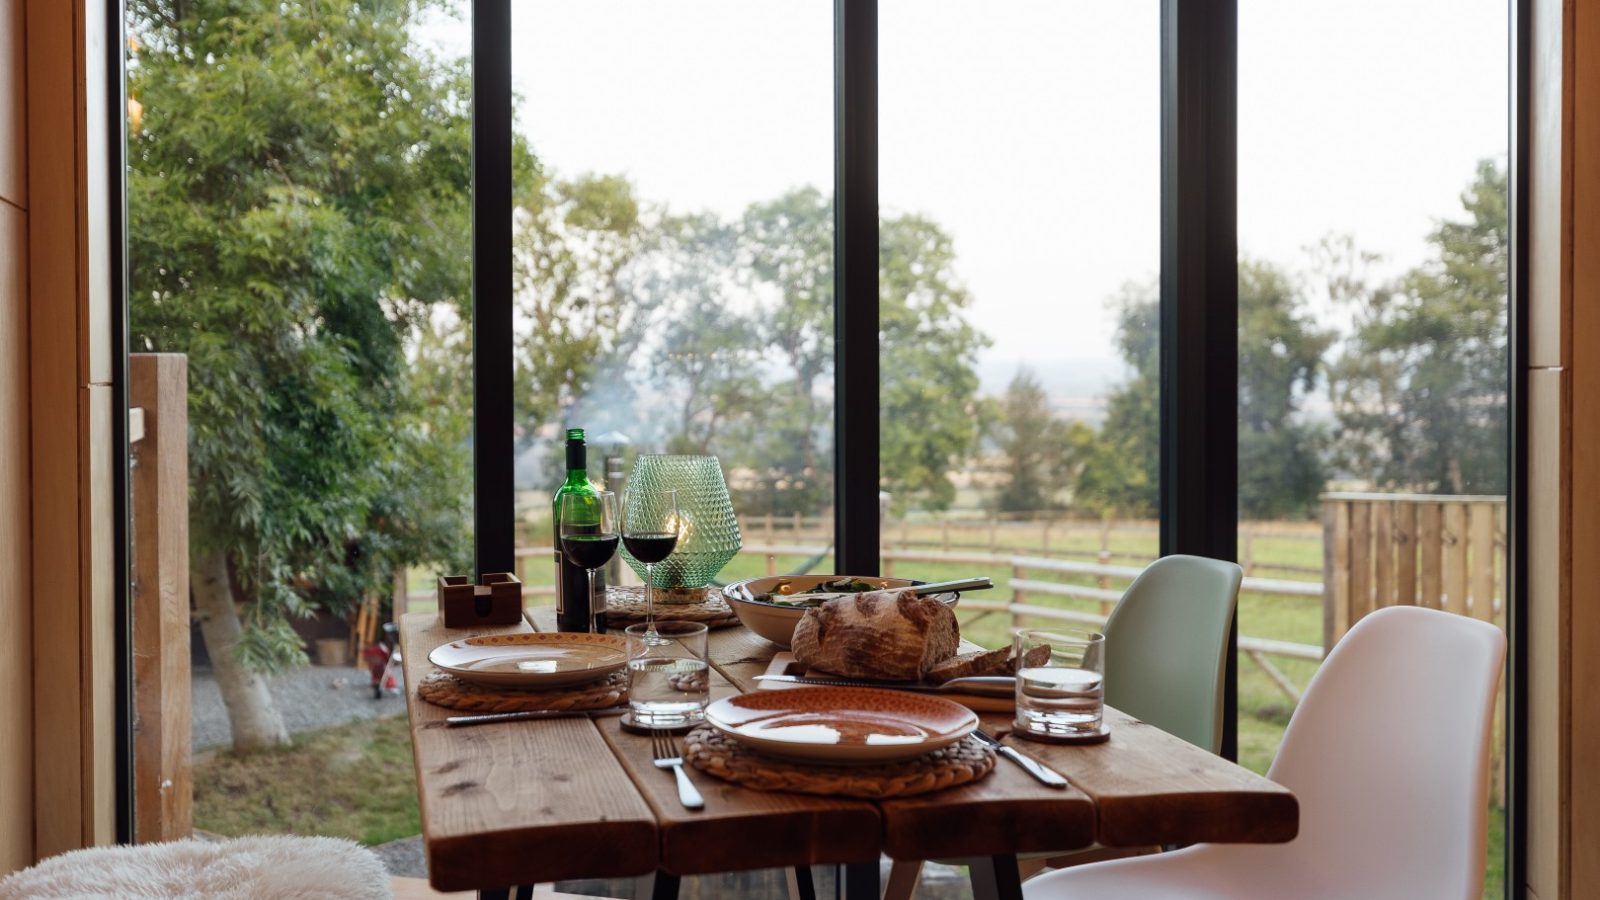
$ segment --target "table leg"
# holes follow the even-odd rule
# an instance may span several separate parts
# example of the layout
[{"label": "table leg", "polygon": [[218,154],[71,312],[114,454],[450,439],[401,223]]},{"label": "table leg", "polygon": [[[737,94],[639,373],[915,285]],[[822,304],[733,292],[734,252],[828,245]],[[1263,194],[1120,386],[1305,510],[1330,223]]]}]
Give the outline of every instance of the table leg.
[{"label": "table leg", "polygon": [[679,876],[658,870],[655,874],[651,895],[652,900],[677,900],[679,894],[680,882]]},{"label": "table leg", "polygon": [[786,877],[789,900],[816,900],[816,893],[810,865],[798,865],[790,868],[786,872]]},{"label": "table leg", "polygon": [[530,884],[517,887],[515,893],[516,900],[533,900],[534,890],[535,886]]},{"label": "table leg", "polygon": [[497,888],[495,889],[480,889],[477,893],[478,900],[510,900],[510,888]]},{"label": "table leg", "polygon": [[974,900],[1023,900],[1017,860],[1014,854],[989,856],[963,860],[969,867]]},{"label": "table leg", "polygon": [[878,862],[845,865],[844,880],[844,900],[880,900],[880,875]]}]

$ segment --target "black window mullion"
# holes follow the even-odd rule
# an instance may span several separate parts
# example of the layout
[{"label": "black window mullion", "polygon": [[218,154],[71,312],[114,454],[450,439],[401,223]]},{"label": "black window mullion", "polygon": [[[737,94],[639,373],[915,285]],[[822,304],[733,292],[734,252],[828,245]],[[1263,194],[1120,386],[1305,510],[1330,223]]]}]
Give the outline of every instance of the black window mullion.
[{"label": "black window mullion", "polygon": [[[1162,0],[1162,7],[1160,415],[1160,531],[1162,555],[1184,553],[1234,561],[1237,554],[1238,291],[1236,169],[1237,0]],[[1233,760],[1237,755],[1237,616],[1226,656],[1225,709],[1222,755]]]},{"label": "black window mullion", "polygon": [[870,575],[879,573],[879,331],[877,84],[877,0],[835,0],[835,273],[835,377],[834,381],[835,477],[834,485],[836,569],[843,573]]},{"label": "black window mullion", "polygon": [[512,175],[511,0],[473,0],[472,11],[473,320],[472,325],[474,389],[473,449],[476,570],[480,572],[514,572],[515,554],[514,465],[512,271]]}]

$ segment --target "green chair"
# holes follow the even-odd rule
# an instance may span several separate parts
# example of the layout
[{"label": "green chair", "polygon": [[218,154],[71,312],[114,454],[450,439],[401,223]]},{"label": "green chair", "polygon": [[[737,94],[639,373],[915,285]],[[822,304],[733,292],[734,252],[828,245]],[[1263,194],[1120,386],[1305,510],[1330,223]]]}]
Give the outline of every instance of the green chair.
[{"label": "green chair", "polygon": [[[1221,747],[1224,677],[1228,640],[1243,574],[1235,563],[1188,555],[1171,555],[1152,562],[1127,588],[1105,625],[1105,703],[1216,754]],[[895,861],[884,900],[908,900],[913,895],[922,863],[914,861]],[[1072,863],[1075,850],[1028,854],[1025,858]],[[1079,851],[1086,861],[1108,858],[1104,848],[1092,847]]]}]

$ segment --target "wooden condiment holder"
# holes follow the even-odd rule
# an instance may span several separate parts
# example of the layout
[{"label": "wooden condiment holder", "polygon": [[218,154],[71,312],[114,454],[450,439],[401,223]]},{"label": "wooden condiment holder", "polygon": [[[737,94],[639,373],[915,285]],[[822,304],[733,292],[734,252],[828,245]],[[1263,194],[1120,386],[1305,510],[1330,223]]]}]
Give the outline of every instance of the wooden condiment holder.
[{"label": "wooden condiment holder", "polygon": [[440,576],[438,583],[438,608],[445,627],[458,628],[516,624],[523,619],[522,582],[512,573],[483,573],[476,585],[467,576]]}]

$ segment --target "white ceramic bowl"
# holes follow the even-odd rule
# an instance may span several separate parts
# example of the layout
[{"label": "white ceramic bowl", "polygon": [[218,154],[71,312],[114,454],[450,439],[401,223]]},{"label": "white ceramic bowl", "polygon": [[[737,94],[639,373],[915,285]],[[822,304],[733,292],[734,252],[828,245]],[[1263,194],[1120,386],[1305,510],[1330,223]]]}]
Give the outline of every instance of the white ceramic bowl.
[{"label": "white ceramic bowl", "polygon": [[[909,579],[825,574],[821,575],[769,576],[747,579],[732,583],[723,588],[722,594],[745,627],[784,649],[790,648],[794,631],[805,612],[805,608],[784,606],[753,600],[753,596],[771,593],[780,583],[788,582],[798,592],[812,589],[826,582],[849,578],[869,582],[886,589],[909,587],[924,583]],[[960,596],[956,591],[930,595],[949,606],[955,606]]]}]

